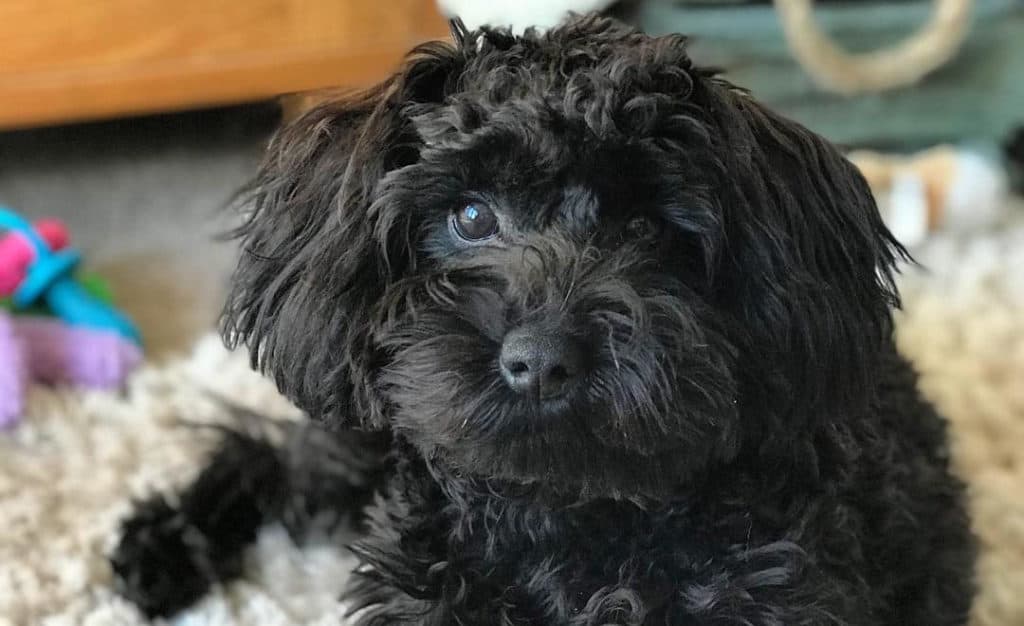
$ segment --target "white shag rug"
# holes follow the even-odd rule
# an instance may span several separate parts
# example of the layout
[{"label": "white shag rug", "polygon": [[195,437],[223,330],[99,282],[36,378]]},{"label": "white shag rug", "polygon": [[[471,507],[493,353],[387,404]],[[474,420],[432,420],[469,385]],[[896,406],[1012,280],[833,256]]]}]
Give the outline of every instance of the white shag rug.
[{"label": "white shag rug", "polygon": [[[266,381],[249,372],[245,357],[228,354],[212,335],[200,341],[190,357],[162,367],[148,367],[134,376],[124,394],[35,389],[30,396],[28,417],[15,431],[0,435],[0,626],[136,626],[146,622],[110,590],[111,575],[104,556],[112,545],[118,519],[129,510],[130,499],[187,481],[210,442],[209,432],[180,424],[182,419],[204,423],[224,418],[205,392],[210,389],[242,404],[297,417]],[[975,607],[974,626],[1016,626],[1024,622],[1024,205],[1012,207],[1010,218],[989,232],[969,237],[939,235],[914,252],[929,272],[908,269],[901,281],[906,309],[898,318],[900,346],[921,368],[923,388],[953,423],[957,464],[969,482],[974,519],[984,550],[979,569],[981,588]],[[268,528],[251,554],[246,578],[219,590],[171,622],[174,626],[326,626],[343,623],[336,598],[353,563],[340,548],[323,546],[295,549],[279,528]]]}]

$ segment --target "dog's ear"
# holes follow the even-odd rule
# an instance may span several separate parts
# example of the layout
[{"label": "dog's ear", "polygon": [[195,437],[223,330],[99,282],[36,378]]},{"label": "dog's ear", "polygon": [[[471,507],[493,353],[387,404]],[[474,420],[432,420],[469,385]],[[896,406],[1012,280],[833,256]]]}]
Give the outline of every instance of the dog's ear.
[{"label": "dog's ear", "polygon": [[842,415],[864,408],[877,379],[879,355],[891,344],[891,310],[899,304],[893,277],[896,262],[907,254],[884,226],[872,195],[861,174],[827,141],[797,124],[768,111],[740,92],[729,90],[723,96],[732,101],[721,109],[720,134],[723,144],[717,152],[733,162],[725,167],[731,180],[723,186],[730,197],[724,201],[727,244],[721,259],[732,266],[721,275],[729,278],[724,292],[748,341],[746,357],[759,380],[749,383],[769,395],[754,401],[773,401],[787,416]]},{"label": "dog's ear", "polygon": [[379,187],[386,174],[413,162],[418,156],[417,140],[405,113],[409,106],[441,99],[457,62],[456,49],[437,42],[420,47],[390,80],[359,94],[329,98],[279,130],[271,143],[257,176],[241,196],[246,218],[234,234],[241,242],[241,253],[222,318],[222,333],[228,346],[247,345],[254,367],[272,376],[281,391],[307,413],[332,425],[384,426],[383,407],[373,391],[374,348],[370,343],[372,310],[387,284],[408,271],[410,242],[393,241],[409,234],[380,225]]}]

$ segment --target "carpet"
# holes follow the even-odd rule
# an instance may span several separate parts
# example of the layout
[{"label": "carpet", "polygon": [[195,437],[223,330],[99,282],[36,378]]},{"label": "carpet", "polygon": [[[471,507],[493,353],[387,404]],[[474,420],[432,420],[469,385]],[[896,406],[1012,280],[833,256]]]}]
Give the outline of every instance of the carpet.
[{"label": "carpet", "polygon": [[[227,419],[208,391],[293,420],[299,416],[264,380],[249,371],[245,357],[225,351],[214,336],[201,339],[190,356],[139,370],[121,394],[33,388],[25,421],[14,431],[0,435],[0,626],[133,626],[146,623],[133,609],[114,595],[104,554],[111,548],[118,519],[128,511],[131,499],[187,481],[213,440],[211,430],[194,425]],[[984,548],[979,566],[980,588],[972,623],[976,626],[1010,626],[1024,623],[1024,416],[1024,205],[1013,205],[1006,220],[988,232],[968,237],[941,233],[914,252],[926,270],[907,268],[900,280],[906,307],[898,316],[898,344],[920,369],[922,389],[952,421],[957,466],[968,481],[975,526]],[[270,527],[248,556],[246,578],[220,589],[170,622],[174,626],[328,626],[342,623],[341,608],[335,600],[352,564],[342,549],[325,542],[295,549],[280,528]]]}]

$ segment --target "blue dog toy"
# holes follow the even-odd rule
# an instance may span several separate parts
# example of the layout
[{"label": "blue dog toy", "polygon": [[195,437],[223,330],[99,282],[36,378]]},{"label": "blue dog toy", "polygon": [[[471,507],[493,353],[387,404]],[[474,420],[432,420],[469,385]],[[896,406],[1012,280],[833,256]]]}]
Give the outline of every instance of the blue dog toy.
[{"label": "blue dog toy", "polygon": [[12,302],[15,308],[22,309],[41,301],[56,315],[69,324],[112,331],[137,344],[141,343],[140,334],[130,320],[116,310],[91,296],[72,276],[81,258],[78,252],[70,248],[53,252],[28,222],[10,210],[0,207],[0,228],[20,233],[34,249],[35,257],[24,279],[12,295]]}]

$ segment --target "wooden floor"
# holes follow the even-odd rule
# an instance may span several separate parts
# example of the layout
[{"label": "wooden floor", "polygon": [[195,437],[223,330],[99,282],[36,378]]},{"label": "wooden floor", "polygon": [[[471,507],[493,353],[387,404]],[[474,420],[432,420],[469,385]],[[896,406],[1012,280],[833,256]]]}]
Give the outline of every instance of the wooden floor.
[{"label": "wooden floor", "polygon": [[240,102],[319,87],[368,84],[386,75],[409,48],[424,40],[447,37],[447,26],[431,0],[246,0],[242,2],[213,2],[206,0],[6,0],[0,3],[0,109],[0,128],[38,125]]}]

